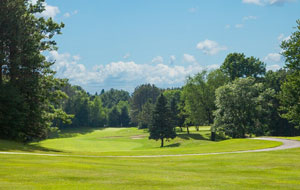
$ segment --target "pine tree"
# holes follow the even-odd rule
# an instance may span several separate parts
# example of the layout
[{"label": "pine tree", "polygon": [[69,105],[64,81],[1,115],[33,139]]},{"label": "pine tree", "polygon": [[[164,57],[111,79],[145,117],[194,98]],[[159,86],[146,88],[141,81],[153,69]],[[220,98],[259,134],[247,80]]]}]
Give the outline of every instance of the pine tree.
[{"label": "pine tree", "polygon": [[176,136],[175,126],[173,125],[172,118],[170,110],[167,106],[167,99],[161,94],[158,99],[156,104],[155,107],[153,115],[152,123],[149,129],[150,134],[149,139],[160,140],[161,140],[161,147],[165,146],[164,145],[164,139],[168,140],[170,139],[174,139]]}]

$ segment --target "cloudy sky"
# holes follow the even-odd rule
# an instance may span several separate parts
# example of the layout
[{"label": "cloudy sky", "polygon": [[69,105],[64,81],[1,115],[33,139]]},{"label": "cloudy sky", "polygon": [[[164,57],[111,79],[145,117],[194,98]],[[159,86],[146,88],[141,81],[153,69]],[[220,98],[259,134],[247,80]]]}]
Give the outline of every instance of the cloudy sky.
[{"label": "cloudy sky", "polygon": [[63,21],[67,26],[63,29],[63,35],[56,37],[60,50],[47,53],[48,59],[57,61],[53,67],[57,72],[57,77],[68,78],[72,84],[80,85],[85,89],[92,93],[111,88],[124,89],[132,92],[136,86],[145,83],[152,83],[160,87],[177,87],[183,85],[186,77],[194,74],[204,69],[211,69],[218,68],[223,62],[228,53],[237,52],[244,53],[248,56],[255,56],[266,63],[268,69],[276,70],[284,65],[284,61],[280,55],[280,44],[282,40],[286,40],[293,31],[296,24],[296,20],[300,18],[300,0],[153,0],[47,0],[46,9],[40,16],[53,17],[57,22]]}]

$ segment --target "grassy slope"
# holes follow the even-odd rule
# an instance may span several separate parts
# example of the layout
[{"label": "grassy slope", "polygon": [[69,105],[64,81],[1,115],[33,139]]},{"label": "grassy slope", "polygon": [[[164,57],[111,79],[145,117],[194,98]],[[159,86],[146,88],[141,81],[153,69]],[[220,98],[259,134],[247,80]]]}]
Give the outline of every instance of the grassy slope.
[{"label": "grassy slope", "polygon": [[[19,190],[35,189],[39,190],[58,189],[99,189],[103,190],[108,189],[116,190],[121,189],[214,189],[300,189],[300,149],[294,149],[281,151],[254,153],[232,154],[201,156],[171,157],[163,158],[88,158],[35,156],[27,155],[0,155],[0,189],[11,190]],[[0,150],[12,151],[50,151],[46,148],[59,149],[66,149],[64,145],[72,142],[76,153],[82,153],[82,148],[88,149],[93,154],[104,154],[105,147],[114,147],[125,142],[134,142],[120,148],[116,153],[120,154],[138,152],[142,150],[148,154],[156,154],[160,151],[171,153],[173,149],[179,152],[184,150],[188,147],[192,147],[190,151],[196,151],[200,152],[206,147],[205,151],[239,149],[256,148],[260,146],[270,146],[267,140],[258,145],[255,140],[231,140],[216,142],[194,139],[187,141],[185,137],[176,139],[168,144],[181,143],[179,147],[172,147],[161,149],[156,147],[160,144],[146,139],[133,140],[127,137],[143,132],[139,131],[129,131],[118,129],[110,129],[106,130],[74,135],[65,132],[65,136],[73,136],[73,138],[61,138],[44,141],[39,144],[33,144],[29,147],[1,140]],[[207,129],[203,128],[200,135],[207,138]],[[119,144],[108,143],[103,146],[101,142],[112,142],[113,138]],[[110,138],[112,134],[116,136],[125,136]],[[91,142],[86,146],[85,141]],[[101,149],[94,149],[100,145]],[[250,142],[257,144],[254,147]],[[99,137],[104,137],[98,142]]]},{"label": "grassy slope", "polygon": [[258,149],[277,146],[281,144],[280,142],[265,141],[246,139],[234,139],[215,142],[209,141],[210,129],[209,127],[201,127],[200,132],[196,132],[192,127],[191,134],[187,136],[186,132],[179,133],[177,138],[166,143],[166,148],[159,148],[160,143],[152,140],[148,140],[148,132],[134,128],[107,128],[102,130],[88,131],[68,132],[64,132],[61,136],[63,138],[50,139],[37,143],[30,144],[33,151],[41,151],[46,150],[51,151],[57,151],[62,153],[73,154],[104,155],[149,155],[172,154],[204,153],[213,152],[228,152],[242,150]]}]

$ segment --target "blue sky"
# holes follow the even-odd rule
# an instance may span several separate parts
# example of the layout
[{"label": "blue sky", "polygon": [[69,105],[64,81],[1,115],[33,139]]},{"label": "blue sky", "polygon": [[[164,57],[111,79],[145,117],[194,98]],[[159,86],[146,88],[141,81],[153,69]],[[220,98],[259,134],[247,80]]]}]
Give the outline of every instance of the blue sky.
[{"label": "blue sky", "polygon": [[227,54],[234,52],[244,53],[248,56],[257,57],[266,63],[268,69],[278,69],[284,65],[284,61],[280,54],[281,50],[279,46],[282,40],[288,39],[289,35],[294,31],[293,27],[297,25],[295,20],[300,19],[300,0],[191,0],[91,0],[87,1],[79,0],[47,0],[46,10],[41,16],[52,17],[57,21],[66,23],[62,35],[55,37],[60,50],[51,52],[47,56],[50,60],[57,60],[53,67],[57,72],[57,77],[68,78],[72,84],[80,85],[85,89],[92,93],[111,88],[123,89],[132,92],[136,86],[145,83],[152,83],[160,87],[174,87],[183,86],[186,76],[192,75],[204,69],[214,69],[222,64]]}]

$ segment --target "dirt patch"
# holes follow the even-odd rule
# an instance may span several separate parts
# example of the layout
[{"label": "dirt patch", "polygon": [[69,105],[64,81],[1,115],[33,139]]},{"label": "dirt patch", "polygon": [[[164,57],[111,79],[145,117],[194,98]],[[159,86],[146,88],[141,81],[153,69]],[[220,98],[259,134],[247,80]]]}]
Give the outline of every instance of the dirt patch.
[{"label": "dirt patch", "polygon": [[147,135],[134,135],[136,136],[131,136],[131,139],[144,139],[142,138],[147,137]]}]

